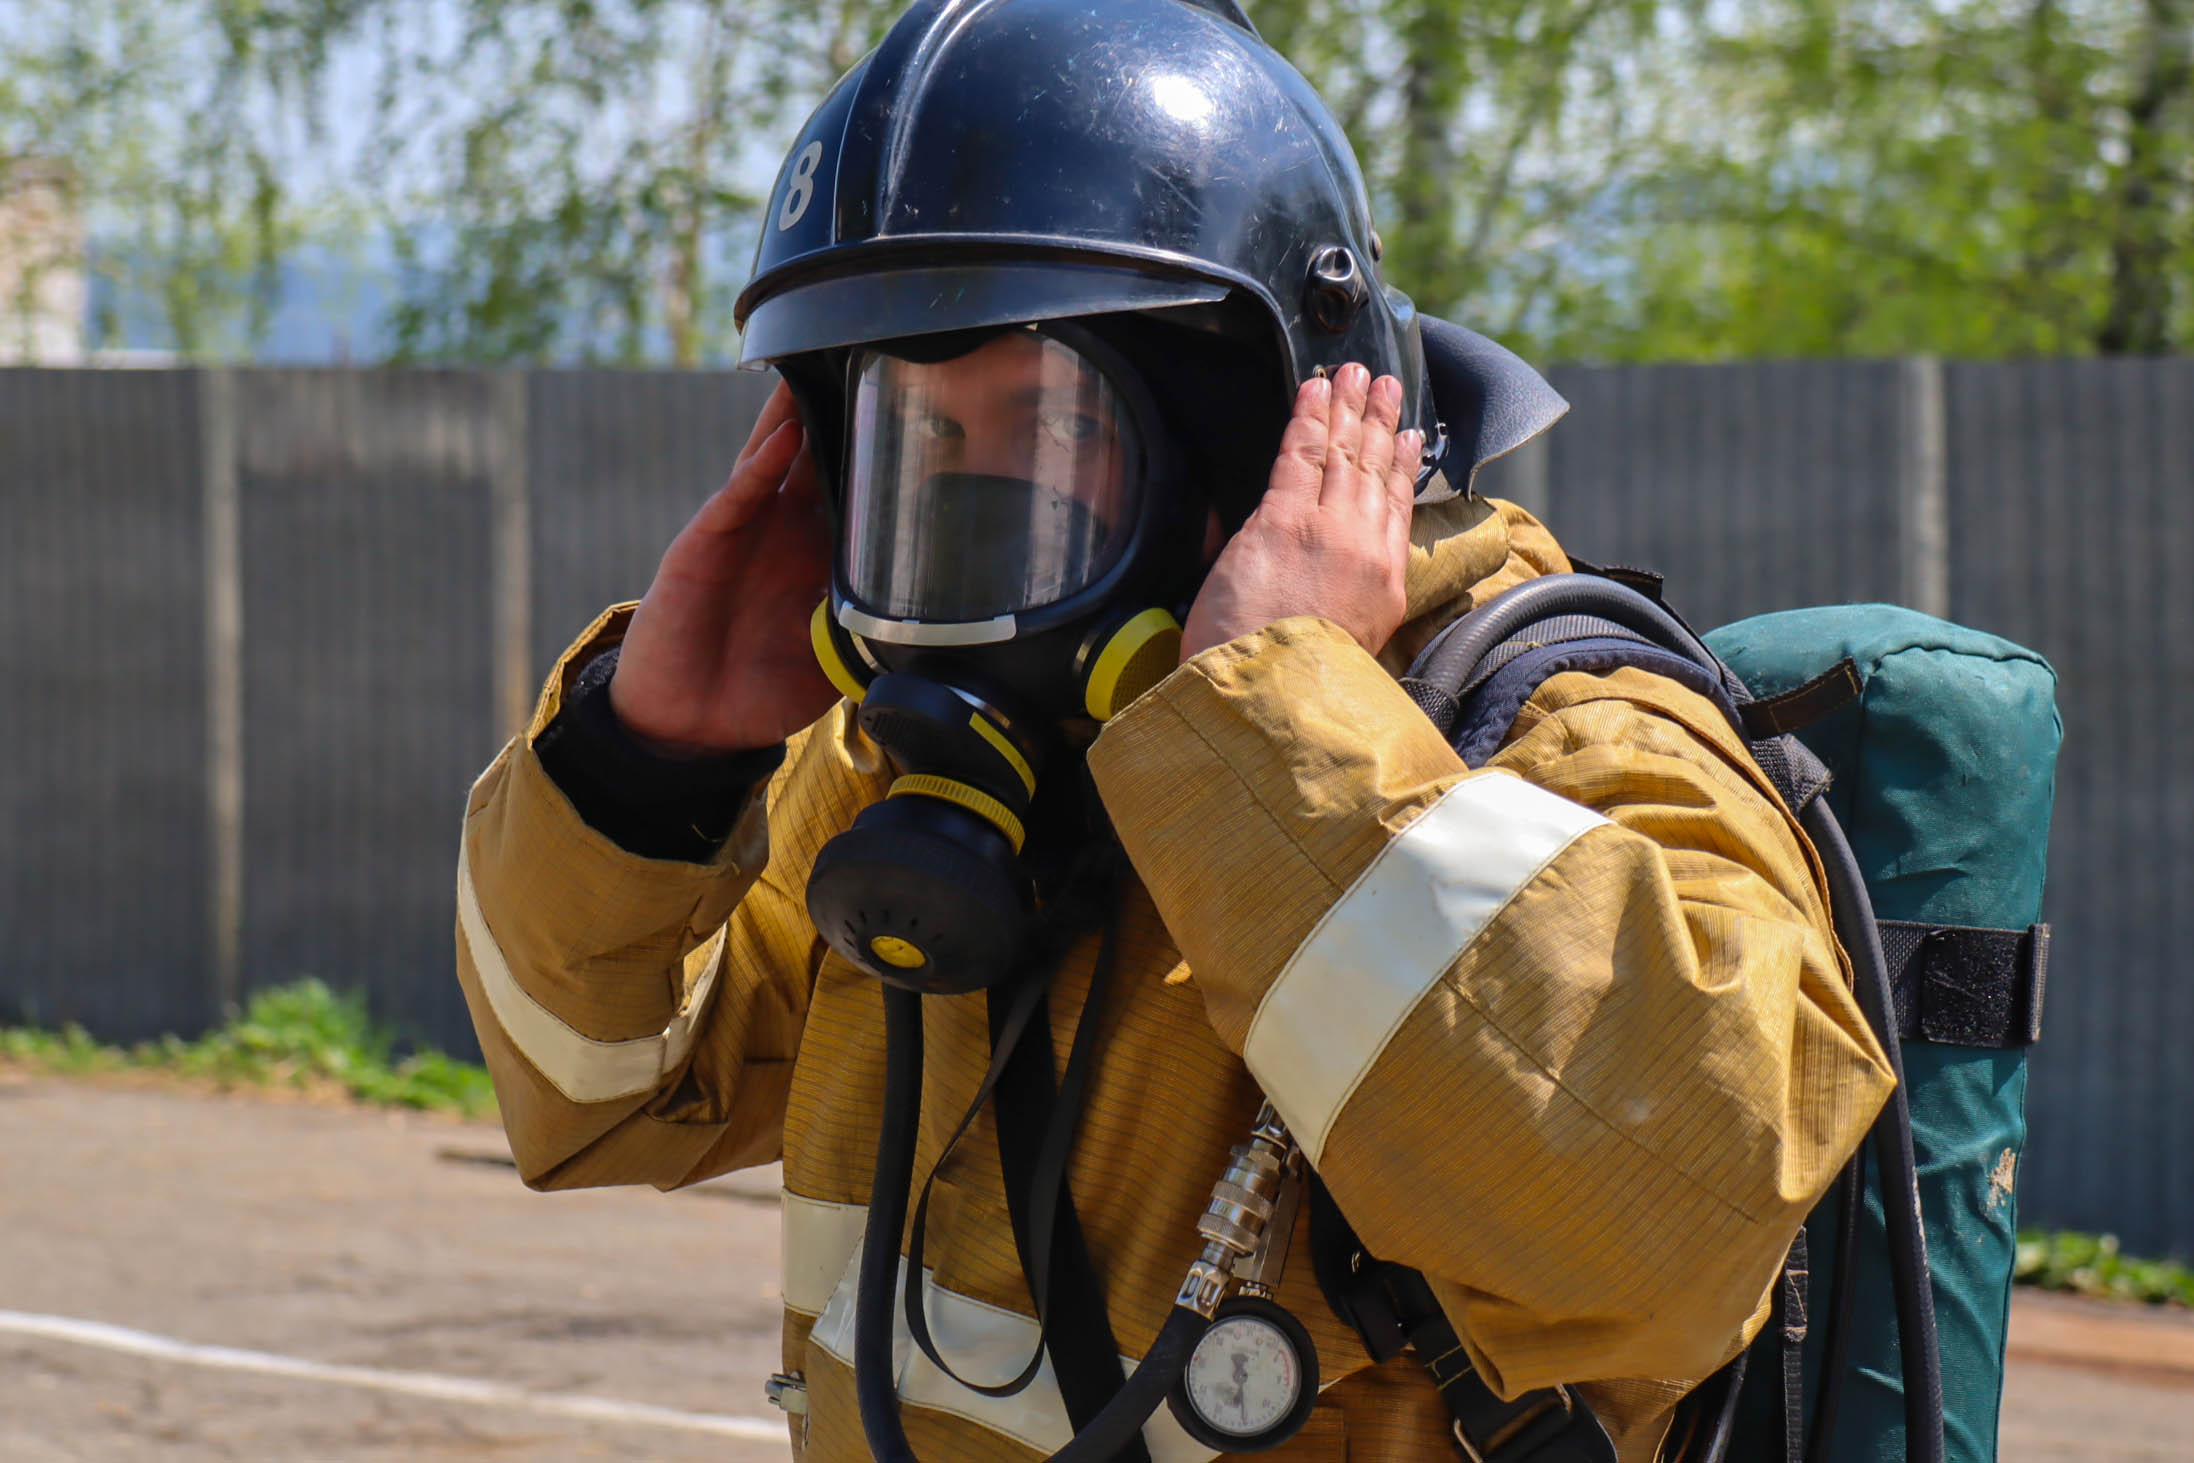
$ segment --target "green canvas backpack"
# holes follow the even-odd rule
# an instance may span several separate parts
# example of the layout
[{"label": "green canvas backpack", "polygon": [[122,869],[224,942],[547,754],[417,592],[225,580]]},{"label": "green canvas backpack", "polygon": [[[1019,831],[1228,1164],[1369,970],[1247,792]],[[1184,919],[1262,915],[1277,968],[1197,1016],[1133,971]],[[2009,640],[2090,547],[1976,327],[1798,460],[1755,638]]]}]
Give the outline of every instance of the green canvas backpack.
[{"label": "green canvas backpack", "polygon": [[[2016,1235],[2016,1184],[2026,1133],[2027,1046],[2038,1036],[2048,944],[2040,913],[2059,739],[2054,672],[2041,656],[2000,638],[1891,605],[1847,605],[1763,615],[1708,633],[1706,642],[1758,697],[1786,695],[1849,659],[1859,694],[1796,734],[1829,768],[1827,796],[1860,865],[1892,964],[1941,1364],[1942,1410],[1947,1457],[1955,1463],[1994,1463]],[[1819,1290],[1804,1345],[1805,1391],[1813,1430],[1830,1429],[1819,1458],[1841,1463],[1887,1463],[1907,1457],[1900,1339],[1877,1300],[1889,1292],[1879,1173],[1871,1172],[1852,1248],[1855,1298],[1846,1363],[1828,1414],[1822,1414],[1824,1321]],[[1772,1328],[1752,1356],[1733,1458],[1781,1457]],[[1834,1216],[1818,1211],[1807,1229],[1814,1275],[1837,1272]]]},{"label": "green canvas backpack", "polygon": [[[2054,672],[2040,656],[2002,639],[1891,605],[1845,605],[1758,616],[1699,637],[1660,604],[1656,575],[1598,570],[1530,580],[1460,619],[1421,653],[1402,684],[1473,766],[1498,749],[1530,695],[1553,674],[1637,666],[1674,678],[1720,704],[1810,836],[1830,878],[1838,935],[1852,958],[1859,1001],[1901,1075],[1874,1134],[1799,1235],[1776,1290],[1773,1320],[1748,1351],[1687,1399],[1672,1435],[1684,1463],[1994,1462],[2016,1229],[2016,1183],[2025,1135],[2026,1048],[2038,1037],[2049,937],[2039,918],[2058,741]],[[1313,1188],[1313,1251],[1327,1298],[1381,1359],[1407,1345],[1433,1368],[1466,1455],[1490,1463],[1602,1463],[1613,1454],[1604,1434],[1567,1387],[1502,1400],[1452,1357],[1462,1354],[1419,1275],[1369,1255],[1322,1189]]]}]

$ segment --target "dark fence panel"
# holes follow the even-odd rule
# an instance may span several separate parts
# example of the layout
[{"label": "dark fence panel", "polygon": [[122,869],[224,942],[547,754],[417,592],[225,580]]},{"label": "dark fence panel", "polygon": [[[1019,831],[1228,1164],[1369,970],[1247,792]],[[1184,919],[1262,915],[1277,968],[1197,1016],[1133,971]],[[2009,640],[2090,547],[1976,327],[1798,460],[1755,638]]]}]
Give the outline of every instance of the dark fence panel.
[{"label": "dark fence panel", "polygon": [[[237,372],[218,393],[193,373],[0,372],[0,824],[10,835],[0,874],[0,1020],[80,1021],[107,1038],[194,1031],[217,1013],[219,848],[241,849],[240,990],[311,973],[369,992],[374,1009],[416,1037],[473,1050],[452,967],[451,876],[462,800],[553,657],[603,604],[642,593],[665,544],[727,473],[770,378],[722,374]],[[1662,569],[1676,603],[1702,625],[1797,604],[1946,594],[1951,615],[2043,650],[2059,667],[2067,731],[2047,910],[2058,931],[2044,1043],[2035,1056],[2026,1216],[2118,1231],[2132,1248],[2194,1252],[2194,1083],[2178,1050],[2194,1026],[2194,767],[2176,743],[2194,708],[2194,361],[1935,366],[1910,362],[1560,370],[1555,379],[1576,410],[1546,441],[1489,470],[1486,490],[1528,496],[1581,556]],[[241,632],[233,665],[208,633],[209,504],[224,459],[236,481]],[[222,698],[209,665],[228,665],[241,689],[242,748],[232,765],[208,736]],[[218,763],[242,768],[241,824],[225,822],[209,790]],[[209,450],[208,403],[232,403],[234,456]]]},{"label": "dark fence panel", "polygon": [[643,595],[665,547],[706,498],[722,484],[776,378],[756,373],[645,373],[602,371],[537,372],[531,379],[526,453],[532,546],[532,650],[542,673],[604,606]]},{"label": "dark fence panel", "polygon": [[236,380],[244,622],[244,981],[247,989],[315,974],[341,987],[367,989],[373,1010],[413,1034],[459,1050],[476,1050],[454,976],[452,883],[464,793],[496,748],[490,649],[490,481],[500,444],[490,376],[471,372],[401,373],[251,371]]},{"label": "dark fence panel", "polygon": [[101,373],[0,370],[0,749],[0,830],[0,1021],[78,1022],[113,1039],[139,1039],[196,1025],[209,1009],[204,594],[194,378],[186,372]]},{"label": "dark fence panel", "polygon": [[2194,363],[2081,361],[1948,367],[1946,393],[1953,520],[1951,580],[1954,616],[2042,650],[2058,670],[2064,730],[2046,906],[2055,934],[2043,1041],[2034,1053],[2029,1105],[2033,1131],[2021,1209],[2028,1220],[2114,1231],[2136,1252],[2194,1251],[2194,1087],[2184,1055],[2194,1011],[2194,769],[2182,741],[2194,709]]},{"label": "dark fence panel", "polygon": [[1573,410],[1547,439],[1549,508],[1563,544],[1591,562],[1643,565],[1668,576],[1670,600],[1702,629],[1762,611],[1831,602],[1894,598],[1898,588],[1896,491],[1900,457],[1900,366],[1896,363],[1799,362],[1750,365],[1568,369],[1552,376]]}]

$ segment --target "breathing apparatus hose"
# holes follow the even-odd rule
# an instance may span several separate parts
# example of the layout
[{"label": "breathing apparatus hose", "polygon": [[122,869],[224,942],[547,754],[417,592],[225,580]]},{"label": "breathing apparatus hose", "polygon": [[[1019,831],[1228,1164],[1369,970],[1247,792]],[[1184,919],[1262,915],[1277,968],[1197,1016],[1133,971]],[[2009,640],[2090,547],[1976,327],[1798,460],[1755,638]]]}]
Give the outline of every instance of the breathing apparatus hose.
[{"label": "breathing apparatus hose", "polygon": [[[858,1407],[866,1442],[879,1463],[919,1463],[905,1434],[895,1382],[893,1309],[899,1293],[900,1244],[912,1180],[919,1121],[922,1072],[922,995],[887,985],[883,990],[885,1025],[885,1103],[860,1266],[853,1352]],[[1110,1402],[1048,1463],[1110,1463],[1165,1401],[1209,1322],[1195,1310],[1176,1305],[1142,1360]]]},{"label": "breathing apparatus hose", "polygon": [[1835,1273],[1825,1325],[1819,1388],[1815,1403],[1815,1412],[1803,1456],[1810,1463],[1827,1463],[1834,1436],[1836,1414],[1849,1355],[1852,1321],[1855,1309],[1858,1267],[1852,1257],[1863,1200],[1865,1162],[1863,1145],[1851,1158],[1838,1179],[1834,1258]]},{"label": "breathing apparatus hose", "polygon": [[[1918,1194],[1915,1149],[1893,998],[1879,934],[1855,856],[1824,800],[1817,798],[1805,807],[1800,820],[1819,853],[1836,897],[1831,900],[1837,932],[1854,964],[1856,993],[1862,1010],[1881,1042],[1896,1081],[1886,1118],[1874,1127],[1875,1155],[1880,1175],[1892,1281],[1896,1297],[1909,1463],[1943,1463],[1945,1456],[1940,1358]],[[1853,1264],[1848,1250],[1841,1250],[1836,1263],[1845,1270]]]},{"label": "breathing apparatus hose", "polygon": [[1726,1463],[1729,1447],[1734,1434],[1740,1396],[1747,1367],[1748,1353],[1741,1351],[1723,1373],[1723,1391],[1715,1406],[1713,1419],[1709,1425],[1707,1445],[1698,1463]]},{"label": "breathing apparatus hose", "polygon": [[[1676,616],[1643,595],[1607,580],[1579,574],[1541,575],[1507,591],[1451,625],[1421,651],[1409,675],[1444,689],[1459,699],[1468,686],[1473,669],[1483,667],[1488,653],[1525,627],[1567,615],[1586,615],[1610,620],[1726,678],[1727,673],[1698,636]],[[1452,726],[1442,726],[1443,735],[1453,731]]]},{"label": "breathing apparatus hose", "polygon": [[900,1417],[893,1359],[892,1307],[897,1296],[900,1247],[918,1137],[922,1075],[922,995],[889,985],[883,987],[886,1041],[885,1098],[860,1268],[853,1355],[860,1418],[870,1450],[879,1463],[916,1463]]}]

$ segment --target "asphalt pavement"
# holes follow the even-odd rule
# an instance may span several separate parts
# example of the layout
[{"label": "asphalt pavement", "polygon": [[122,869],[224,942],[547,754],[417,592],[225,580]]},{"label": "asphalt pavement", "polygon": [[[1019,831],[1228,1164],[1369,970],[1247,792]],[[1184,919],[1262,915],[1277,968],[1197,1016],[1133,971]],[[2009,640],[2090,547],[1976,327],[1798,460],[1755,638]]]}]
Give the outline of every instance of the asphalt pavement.
[{"label": "asphalt pavement", "polygon": [[[315,1463],[603,1458],[750,1463],[789,1455],[761,1384],[778,1363],[778,1212],[774,1171],[739,1175],[675,1195],[637,1189],[534,1195],[516,1181],[498,1129],[426,1115],[0,1074],[0,1459],[8,1463],[209,1463],[213,1460],[311,1460]],[[2194,1315],[2022,1294],[2016,1305],[2001,1454],[2006,1463],[2181,1463],[2194,1457]]]}]

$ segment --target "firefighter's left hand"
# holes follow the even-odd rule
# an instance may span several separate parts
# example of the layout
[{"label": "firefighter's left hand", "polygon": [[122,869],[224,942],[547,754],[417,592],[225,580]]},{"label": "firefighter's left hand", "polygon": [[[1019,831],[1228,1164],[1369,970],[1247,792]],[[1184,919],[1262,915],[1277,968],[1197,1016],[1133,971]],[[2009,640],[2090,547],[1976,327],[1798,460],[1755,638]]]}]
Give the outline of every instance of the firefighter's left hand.
[{"label": "firefighter's left hand", "polygon": [[1421,432],[1396,433],[1403,395],[1398,379],[1385,375],[1373,381],[1367,368],[1350,362],[1331,379],[1315,378],[1302,384],[1261,504],[1218,555],[1193,605],[1183,634],[1182,658],[1295,615],[1320,615],[1345,631],[1369,652],[1376,655],[1403,620],[1412,497],[1422,453]]}]

